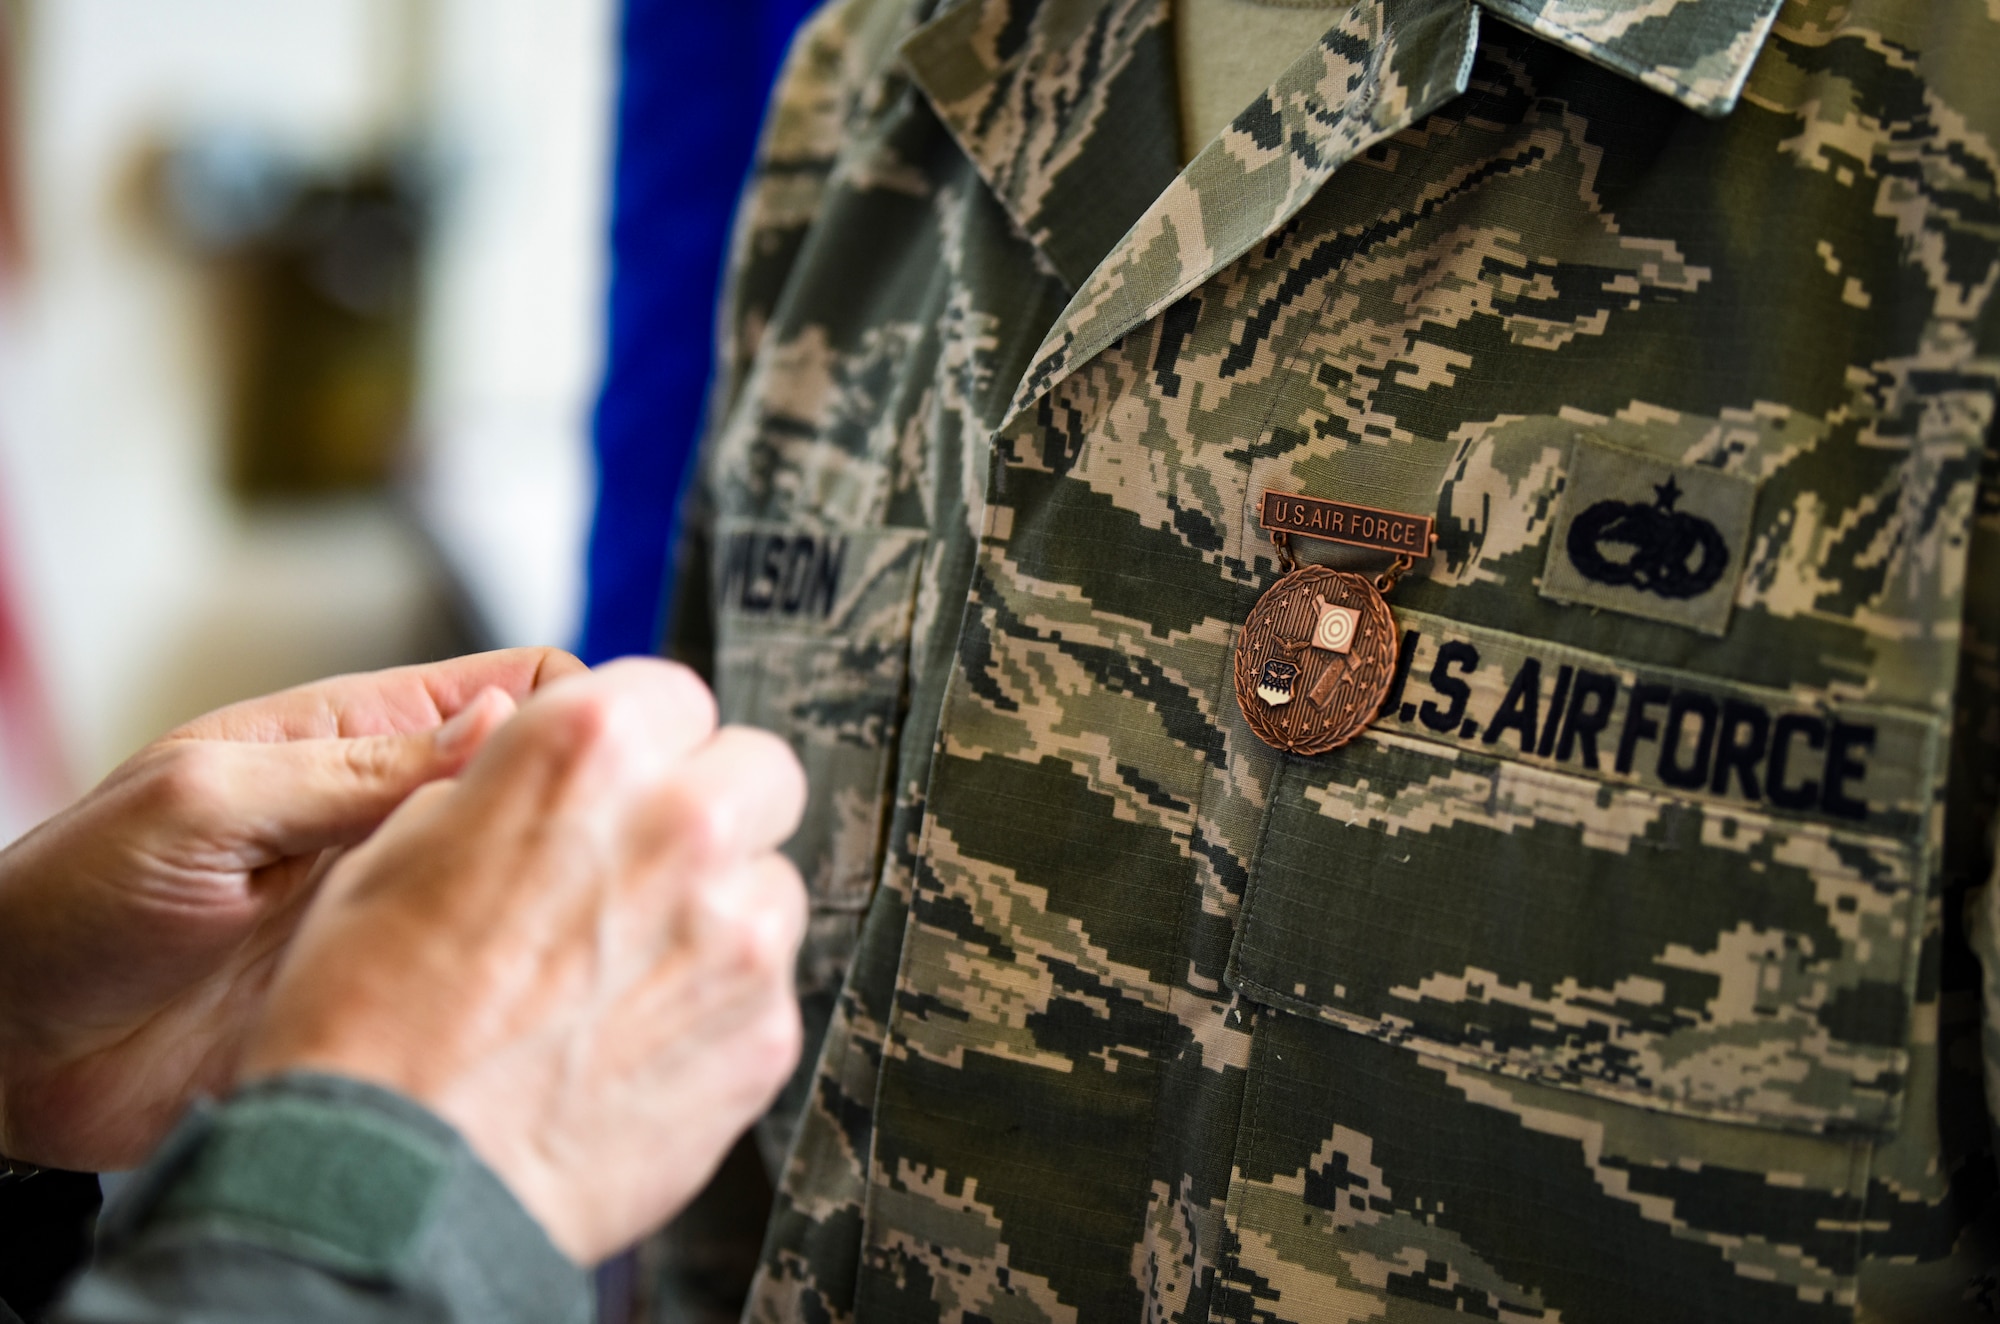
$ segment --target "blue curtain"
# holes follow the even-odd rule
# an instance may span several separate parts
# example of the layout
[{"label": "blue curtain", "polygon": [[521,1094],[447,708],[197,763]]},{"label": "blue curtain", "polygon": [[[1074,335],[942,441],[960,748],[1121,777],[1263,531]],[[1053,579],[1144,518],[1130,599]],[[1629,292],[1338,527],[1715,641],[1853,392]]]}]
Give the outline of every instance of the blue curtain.
[{"label": "blue curtain", "polygon": [[750,161],[769,88],[789,39],[816,0],[730,0],[726,3],[625,0],[611,219],[611,278],[605,375],[593,422],[599,485],[588,556],[587,594],[579,652],[589,663],[624,654],[652,652],[658,644],[677,508],[699,429],[711,365],[714,312],[733,207]]}]

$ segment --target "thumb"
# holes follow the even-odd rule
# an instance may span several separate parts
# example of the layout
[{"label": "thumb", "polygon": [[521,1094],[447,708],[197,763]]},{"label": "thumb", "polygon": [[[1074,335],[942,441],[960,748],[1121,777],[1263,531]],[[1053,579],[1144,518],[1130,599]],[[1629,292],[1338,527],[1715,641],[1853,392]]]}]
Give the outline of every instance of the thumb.
[{"label": "thumb", "polygon": [[339,739],[313,739],[273,742],[219,742],[213,745],[212,792],[204,817],[235,838],[238,845],[259,858],[245,861],[250,866],[361,840],[421,785],[456,775],[517,706],[505,691],[489,687],[441,726],[424,731]]}]

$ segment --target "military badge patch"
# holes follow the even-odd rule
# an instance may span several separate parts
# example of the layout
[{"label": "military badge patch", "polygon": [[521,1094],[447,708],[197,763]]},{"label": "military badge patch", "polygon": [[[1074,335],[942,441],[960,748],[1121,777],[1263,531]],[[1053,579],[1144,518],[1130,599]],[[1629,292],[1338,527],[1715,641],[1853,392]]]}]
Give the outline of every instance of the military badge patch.
[{"label": "military badge patch", "polygon": [[1575,442],[1542,579],[1541,594],[1557,601],[1615,610],[1719,635],[1726,629],[1746,551],[1756,492],[1751,480],[1710,467],[1674,464],[1581,437]]}]

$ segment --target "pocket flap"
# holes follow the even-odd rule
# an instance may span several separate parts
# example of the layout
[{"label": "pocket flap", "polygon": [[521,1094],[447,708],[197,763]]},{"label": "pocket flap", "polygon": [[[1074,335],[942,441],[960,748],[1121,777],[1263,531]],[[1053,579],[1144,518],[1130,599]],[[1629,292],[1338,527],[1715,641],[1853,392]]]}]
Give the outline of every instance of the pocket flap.
[{"label": "pocket flap", "polygon": [[1807,1131],[1880,1130],[1896,1123],[1927,864],[1926,825],[1942,739],[1937,719],[1908,711],[1813,704],[1791,694],[1618,661],[1405,611],[1404,684],[1365,739],[1324,759],[1288,759],[1276,780],[1230,963],[1231,983],[1258,1000],[1470,1065],[1670,1111]]}]

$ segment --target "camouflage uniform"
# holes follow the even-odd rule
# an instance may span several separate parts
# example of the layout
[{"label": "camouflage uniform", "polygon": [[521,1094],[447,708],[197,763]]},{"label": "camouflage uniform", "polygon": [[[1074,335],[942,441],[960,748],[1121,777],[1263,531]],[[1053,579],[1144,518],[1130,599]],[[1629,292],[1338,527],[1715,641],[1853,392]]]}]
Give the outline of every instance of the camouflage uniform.
[{"label": "camouflage uniform", "polygon": [[[2000,697],[2000,475],[1987,466],[2000,379],[2000,3],[1965,0],[1360,0],[1184,170],[1177,159],[1168,0],[835,0],[796,43],[745,204],[723,333],[727,363],[686,558],[678,648],[712,666],[726,714],[788,733],[818,781],[797,854],[819,901],[804,994],[831,1022],[802,1104],[749,1317],[764,1320],[1067,1320],[1954,1321],[1995,1307],[1992,1143],[1981,1070],[2000,1062],[2000,1002],[1981,995]],[[1437,516],[1439,545],[1391,594],[1402,643],[1395,691],[1361,741],[1314,759],[1281,755],[1248,732],[1231,681],[1232,640],[1281,565],[1255,514],[1267,489]],[[1717,549],[1693,584],[1657,546],[1649,569],[1604,530],[1619,519]],[[1373,574],[1384,555],[1322,544],[1311,559]]]}]

